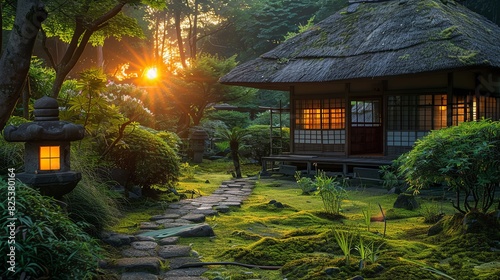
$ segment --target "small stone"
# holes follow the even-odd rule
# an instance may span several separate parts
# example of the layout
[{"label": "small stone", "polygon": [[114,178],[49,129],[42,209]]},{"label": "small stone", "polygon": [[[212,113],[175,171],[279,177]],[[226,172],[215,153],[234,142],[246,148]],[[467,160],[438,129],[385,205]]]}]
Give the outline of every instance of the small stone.
[{"label": "small stone", "polygon": [[277,202],[273,205],[277,208],[284,208],[284,206],[281,202]]},{"label": "small stone", "polygon": [[121,276],[120,280],[158,280],[158,277],[155,275],[149,273],[141,272],[133,272],[131,273],[125,273]]},{"label": "small stone", "polygon": [[157,247],[157,243],[152,241],[138,241],[136,242],[132,242],[131,244],[132,248],[133,248],[137,250],[149,250],[154,249]]},{"label": "small stone", "polygon": [[189,214],[182,216],[181,219],[187,220],[192,222],[195,223],[203,223],[205,220],[205,215],[199,214]]},{"label": "small stone", "polygon": [[161,258],[165,258],[186,257],[190,257],[191,247],[183,245],[164,245],[166,246],[161,246],[159,250],[158,249],[158,254]]},{"label": "small stone", "polygon": [[154,242],[156,241],[154,237],[150,236],[143,236],[139,235],[137,236],[136,237],[137,241],[150,241]]},{"label": "small stone", "polygon": [[220,205],[215,207],[214,206],[214,210],[215,210],[221,213],[228,213],[230,210],[229,206],[225,205]]},{"label": "small stone", "polygon": [[329,267],[331,268],[326,268],[325,270],[325,274],[330,275],[330,276],[336,274],[338,274],[340,271],[341,270],[337,267]]},{"label": "small stone", "polygon": [[111,234],[110,236],[102,240],[106,243],[112,246],[117,247],[128,245],[132,242],[136,240],[136,237],[132,236],[133,235],[115,234]]},{"label": "small stone", "polygon": [[269,201],[268,205],[269,204],[275,204],[277,201],[273,199],[274,200]]},{"label": "small stone", "polygon": [[414,210],[420,207],[419,206],[419,205],[415,198],[415,196],[411,195],[403,194],[399,194],[393,206],[395,208],[402,208],[408,210]]},{"label": "small stone", "polygon": [[159,228],[158,224],[150,222],[142,222],[140,225],[140,229],[145,230],[150,229],[155,230]]},{"label": "small stone", "polygon": [[200,225],[192,227],[183,231],[178,232],[176,236],[185,237],[206,237],[215,236],[215,234],[212,228],[207,224],[200,224]]},{"label": "small stone", "polygon": [[142,257],[140,258],[127,258],[117,259],[112,267],[118,269],[122,269],[128,272],[137,271],[146,271],[157,274],[160,272],[160,259],[156,257]]},{"label": "small stone", "polygon": [[138,257],[152,257],[156,255],[156,251],[154,250],[139,250],[131,248],[127,248],[129,249],[122,250],[121,253],[123,257],[137,258]]},{"label": "small stone", "polygon": [[166,237],[159,240],[158,243],[160,245],[174,245],[178,243],[179,239],[179,237],[175,236],[171,236],[173,237]]}]

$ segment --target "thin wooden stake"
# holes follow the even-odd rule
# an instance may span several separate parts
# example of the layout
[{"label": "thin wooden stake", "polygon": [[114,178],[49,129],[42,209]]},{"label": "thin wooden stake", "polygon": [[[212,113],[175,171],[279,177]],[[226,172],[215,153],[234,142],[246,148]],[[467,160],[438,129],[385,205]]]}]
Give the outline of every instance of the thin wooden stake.
[{"label": "thin wooden stake", "polygon": [[386,221],[386,217],[383,210],[381,205],[380,204],[379,202],[378,205],[380,209],[383,219],[384,223],[384,229],[383,236],[385,239],[386,231],[386,225],[387,225]]}]

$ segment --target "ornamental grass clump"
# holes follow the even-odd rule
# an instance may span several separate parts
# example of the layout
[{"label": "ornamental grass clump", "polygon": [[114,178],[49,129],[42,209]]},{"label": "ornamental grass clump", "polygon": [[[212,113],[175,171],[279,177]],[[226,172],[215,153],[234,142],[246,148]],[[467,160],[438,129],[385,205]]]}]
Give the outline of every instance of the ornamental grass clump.
[{"label": "ornamental grass clump", "polygon": [[302,177],[300,171],[296,171],[295,175],[294,176],[299,187],[302,191],[302,194],[307,195],[316,190],[316,187],[314,182],[311,178],[307,177]]},{"label": "ornamental grass clump", "polygon": [[317,189],[317,192],[321,197],[325,210],[327,214],[335,216],[340,215],[341,205],[342,200],[347,198],[347,192],[342,183],[335,178],[327,176],[324,171],[318,170],[317,174],[315,177],[314,183]]},{"label": "ornamental grass clump", "polygon": [[[71,221],[66,213],[53,198],[40,195],[39,191],[26,186],[16,180],[15,190],[8,190],[7,183],[0,178],[0,205],[12,205],[7,202],[8,192],[12,192],[9,197],[15,197],[15,208],[2,207],[0,217],[1,233],[0,248],[9,248],[15,258],[15,269],[0,271],[0,279],[93,279],[97,276],[98,260],[102,258],[102,250],[97,241],[82,230],[82,222],[77,224]],[[0,259],[5,267],[12,259],[5,253]],[[15,224],[15,229],[10,233],[9,224]],[[8,239],[4,237],[10,236],[13,238]]]}]

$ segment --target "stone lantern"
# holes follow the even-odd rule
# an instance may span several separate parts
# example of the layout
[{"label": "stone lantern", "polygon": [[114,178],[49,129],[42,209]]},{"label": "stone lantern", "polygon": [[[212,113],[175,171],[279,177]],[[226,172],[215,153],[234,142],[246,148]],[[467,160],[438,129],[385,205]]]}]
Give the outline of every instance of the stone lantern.
[{"label": "stone lantern", "polygon": [[34,106],[34,122],[24,123],[17,127],[10,125],[4,129],[4,137],[6,141],[15,142],[25,142],[24,163],[24,172],[16,175],[18,179],[27,185],[39,189],[43,195],[51,196],[56,198],[60,198],[74,189],[81,178],[81,173],[70,170],[70,141],[81,140],[85,134],[83,126],[64,121],[59,121],[59,110],[57,100],[49,97],[43,97],[35,101]]},{"label": "stone lantern", "polygon": [[190,145],[190,149],[193,153],[193,162],[196,163],[200,163],[202,162],[203,154],[205,150],[205,142],[208,138],[208,134],[203,130],[194,130],[191,134],[189,142]]}]

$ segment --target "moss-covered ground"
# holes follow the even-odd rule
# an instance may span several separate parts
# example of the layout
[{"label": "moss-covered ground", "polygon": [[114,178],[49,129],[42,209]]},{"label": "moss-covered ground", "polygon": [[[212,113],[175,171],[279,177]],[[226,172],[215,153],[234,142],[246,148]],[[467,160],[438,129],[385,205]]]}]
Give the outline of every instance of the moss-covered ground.
[{"label": "moss-covered ground", "polygon": [[[447,230],[433,236],[428,236],[427,231],[432,225],[424,220],[443,211],[448,224],[453,223],[452,217],[455,212],[448,199],[436,201],[425,195],[417,196],[420,208],[412,211],[392,208],[397,196],[389,193],[382,187],[348,186],[348,198],[342,202],[342,217],[331,218],[323,212],[323,204],[319,195],[303,195],[293,177],[271,176],[256,179],[256,186],[252,194],[241,207],[207,220],[217,235],[211,238],[182,238],[180,242],[189,245],[198,252],[204,262],[225,262],[230,261],[265,266],[281,266],[280,270],[253,269],[229,265],[211,266],[204,276],[210,279],[349,279],[359,274],[366,279],[500,279],[500,240],[498,230],[483,233],[463,235],[459,230]],[[222,181],[232,178],[223,170],[231,168],[223,164],[203,163],[192,178],[182,178],[178,190],[194,196],[210,194]],[[156,211],[161,211],[163,201],[145,211],[132,210],[114,230],[126,229],[127,224],[135,224],[145,220]],[[353,239],[350,254],[347,258],[335,238],[335,230]],[[259,166],[244,166],[244,174],[256,174]],[[268,203],[272,200],[280,202],[285,206],[280,208]],[[384,211],[386,219],[384,224],[380,208]],[[372,218],[370,222],[365,218],[367,214]],[[365,256],[362,261],[361,254],[364,248]]]}]

